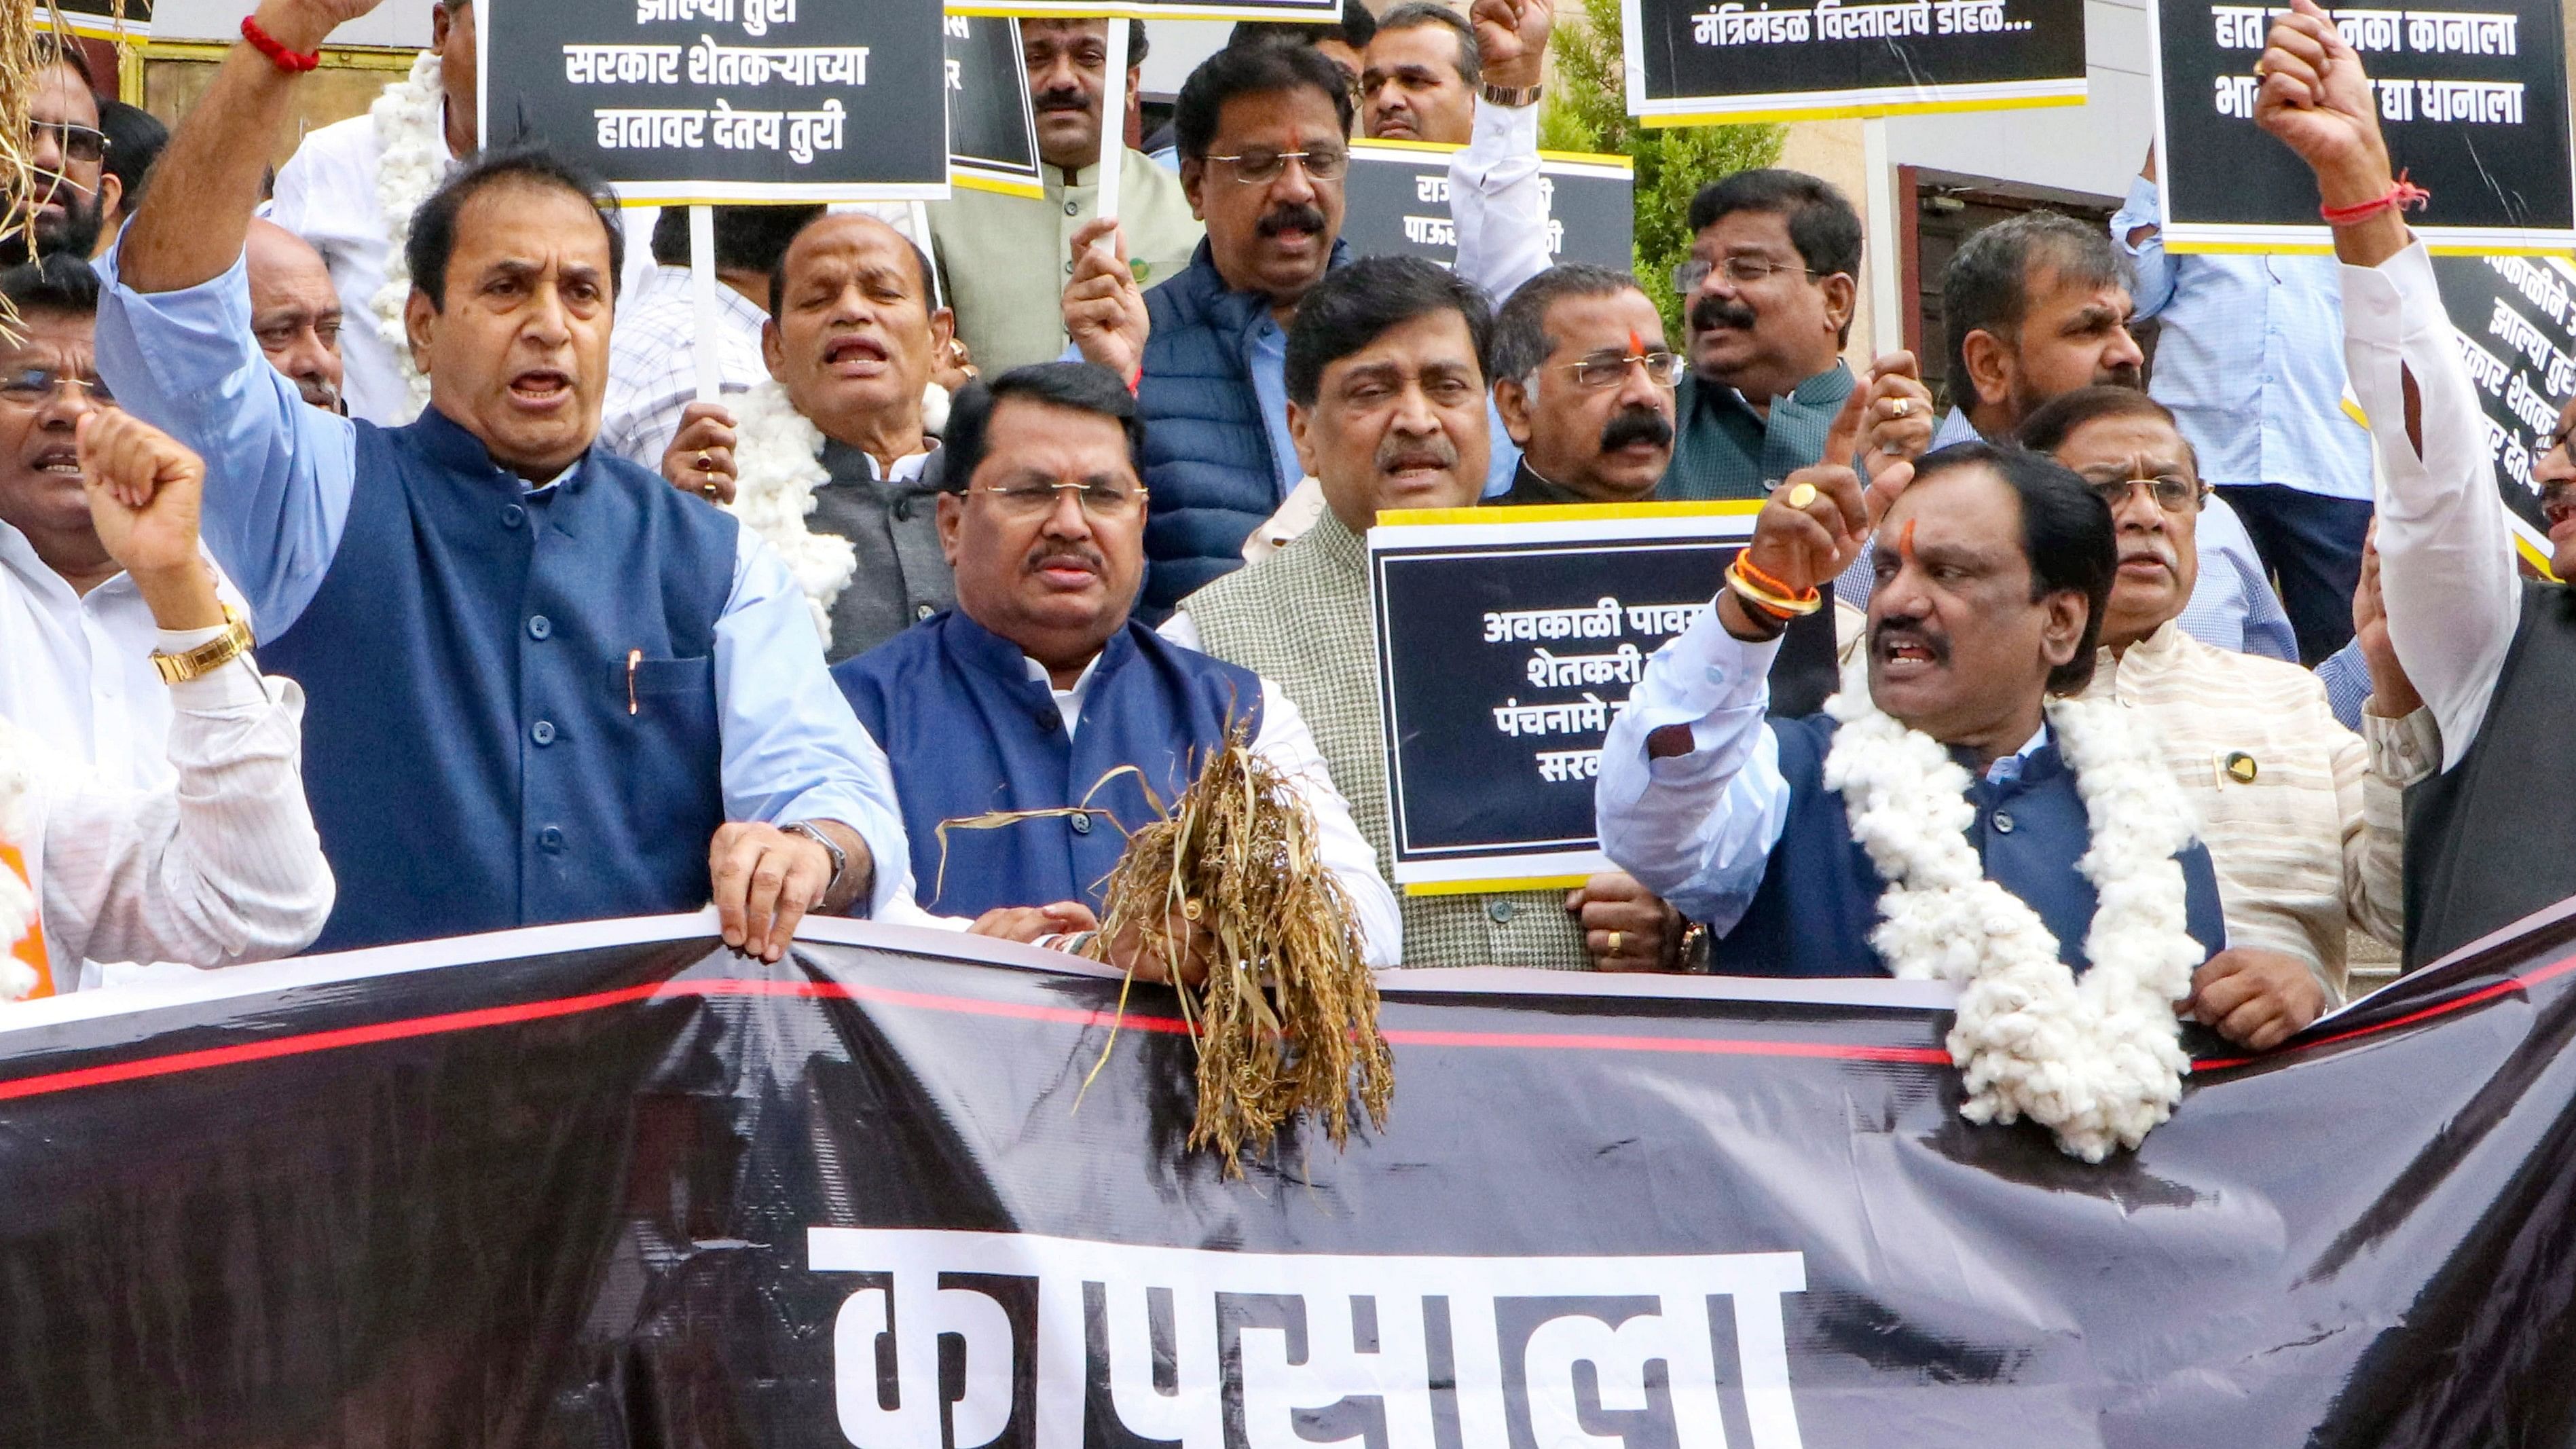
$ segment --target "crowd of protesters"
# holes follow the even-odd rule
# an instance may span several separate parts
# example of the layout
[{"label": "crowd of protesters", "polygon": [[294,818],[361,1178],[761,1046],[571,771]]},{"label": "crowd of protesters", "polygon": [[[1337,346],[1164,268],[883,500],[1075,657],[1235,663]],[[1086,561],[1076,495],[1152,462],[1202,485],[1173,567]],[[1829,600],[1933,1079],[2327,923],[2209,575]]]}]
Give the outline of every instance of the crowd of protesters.
[{"label": "crowd of protesters", "polygon": [[[1023,22],[1044,196],[959,195],[920,214],[848,206],[718,209],[719,327],[700,332],[682,213],[630,228],[610,190],[548,152],[474,134],[472,0],[434,0],[442,170],[406,215],[382,215],[385,138],[369,116],[317,131],[273,180],[266,169],[310,54],[371,0],[268,0],[175,133],[109,100],[74,44],[45,51],[0,349],[1,862],[32,900],[14,995],[113,984],[125,974],[716,904],[728,944],[776,961],[809,913],[876,917],[1053,944],[1084,938],[1131,819],[1237,732],[1295,784],[1375,964],[1853,976],[1919,970],[1902,895],[1956,869],[2025,904],[2070,969],[2155,946],[2200,962],[2181,1010],[2241,1044],[2270,1047],[2344,1000],[2357,935],[2423,963],[2563,897],[2547,752],[2501,745],[2575,681],[2576,607],[2558,584],[2519,577],[2473,392],[2389,167],[2362,63],[2307,0],[2274,20],[2256,119],[2313,170],[2336,259],[2168,256],[2157,238],[2154,157],[2107,229],[2038,210],[1973,235],[1943,275],[1944,399],[1908,353],[1848,360],[1864,262],[1861,219],[1831,183],[1787,169],[1709,177],[1690,205],[1678,339],[1635,276],[1552,259],[1537,124],[1553,17],[1549,0],[1350,5],[1340,26],[1248,25],[1186,80],[1166,136],[1116,145],[1104,20]],[[1751,540],[1689,629],[1656,654],[1602,750],[1596,807],[1611,871],[1570,891],[1396,892],[1364,539],[1382,509],[1759,501]],[[1456,266],[1355,254],[1341,235],[1353,137],[1448,143]],[[2576,568],[2574,410],[2537,469],[2563,573]],[[2134,851],[2122,789],[2188,804],[2188,836]],[[1202,968],[1200,938],[1109,943],[1111,960],[1153,976]],[[2162,903],[2130,937],[2102,926],[2131,891]],[[1032,812],[1012,830],[942,831],[992,812]],[[1095,216],[1106,164],[1121,167],[1119,216]],[[714,348],[722,398],[698,399],[699,348]]]}]

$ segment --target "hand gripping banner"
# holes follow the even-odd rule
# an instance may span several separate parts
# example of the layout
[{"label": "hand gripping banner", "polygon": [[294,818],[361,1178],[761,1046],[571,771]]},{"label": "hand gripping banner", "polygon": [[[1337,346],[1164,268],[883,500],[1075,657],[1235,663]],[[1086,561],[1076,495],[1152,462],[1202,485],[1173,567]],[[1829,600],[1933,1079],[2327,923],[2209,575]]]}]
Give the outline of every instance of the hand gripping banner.
[{"label": "hand gripping banner", "polygon": [[0,1444],[52,1446],[1080,1446],[1727,1449],[2061,1445],[2494,1445],[2568,1442],[2576,1248],[2576,925],[2567,910],[2368,1000],[2259,1061],[2206,1051],[2178,1113],[2137,1151],[2092,1167],[2061,1155],[2041,1129],[1963,1123],[1941,988],[1881,981],[1785,983],[1482,971],[1395,973],[1383,1012],[1398,1081],[1390,1129],[1339,1152],[1310,1132],[1234,1182],[1186,1151],[1192,1048],[1158,992],[1067,969],[1063,958],[936,933],[828,922],[776,968],[732,956],[701,917],[565,926],[239,970],[127,996],[75,994],[0,1015]]}]

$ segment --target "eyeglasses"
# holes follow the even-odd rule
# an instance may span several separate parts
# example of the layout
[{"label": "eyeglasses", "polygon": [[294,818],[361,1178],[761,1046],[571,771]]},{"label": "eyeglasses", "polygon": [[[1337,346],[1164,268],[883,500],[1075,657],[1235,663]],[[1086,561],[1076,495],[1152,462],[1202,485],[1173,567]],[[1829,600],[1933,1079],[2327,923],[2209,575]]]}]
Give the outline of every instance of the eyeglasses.
[{"label": "eyeglasses", "polygon": [[1730,282],[1738,286],[1756,284],[1780,272],[1796,272],[1810,279],[1826,275],[1813,270],[1750,255],[1729,256],[1718,264],[1694,258],[1675,267],[1672,278],[1676,291],[1684,296],[1696,293],[1714,272],[1723,270]]},{"label": "eyeglasses", "polygon": [[1659,387],[1676,388],[1687,366],[1685,359],[1669,351],[1658,350],[1636,355],[1598,354],[1573,363],[1560,365],[1561,370],[1569,371],[1579,389],[1606,390],[1622,385],[1631,366],[1641,367],[1649,380]]},{"label": "eyeglasses", "polygon": [[100,162],[110,146],[110,138],[100,130],[72,123],[31,121],[29,131],[30,145],[40,145],[50,138],[66,158],[84,162]]},{"label": "eyeglasses", "polygon": [[1289,161],[1299,162],[1310,180],[1319,183],[1337,182],[1347,170],[1349,157],[1345,151],[1327,149],[1283,152],[1254,151],[1236,155],[1209,155],[1204,160],[1226,163],[1233,168],[1235,179],[1244,185],[1265,185],[1276,181],[1284,175]]},{"label": "eyeglasses", "polygon": [[65,386],[85,393],[93,404],[103,407],[113,405],[114,399],[106,385],[94,376],[75,376],[47,368],[31,367],[0,375],[0,401],[19,408],[33,410],[47,406]]},{"label": "eyeglasses", "polygon": [[1060,494],[1074,493],[1085,516],[1097,520],[1118,520],[1132,517],[1146,502],[1147,491],[1143,486],[1130,487],[1122,484],[1032,483],[1004,487],[984,486],[970,490],[991,496],[1005,515],[1022,519],[1041,518],[1056,511]]},{"label": "eyeglasses", "polygon": [[2196,480],[2169,474],[2151,478],[2119,478],[2086,476],[2086,483],[2114,512],[2125,504],[2137,488],[2143,486],[2149,489],[2156,503],[2166,512],[2183,513],[2194,507],[2207,490]]}]

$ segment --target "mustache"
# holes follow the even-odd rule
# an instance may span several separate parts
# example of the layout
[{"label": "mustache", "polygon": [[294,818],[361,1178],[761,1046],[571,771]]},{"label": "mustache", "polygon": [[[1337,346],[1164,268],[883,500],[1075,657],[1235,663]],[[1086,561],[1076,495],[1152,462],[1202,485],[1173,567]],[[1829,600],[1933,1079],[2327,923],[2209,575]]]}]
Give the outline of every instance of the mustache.
[{"label": "mustache", "polygon": [[1096,574],[1105,578],[1108,572],[1105,556],[1090,546],[1057,540],[1046,540],[1031,549],[1024,560],[1024,572],[1034,574],[1059,561],[1079,562]]},{"label": "mustache", "polygon": [[300,393],[305,403],[326,411],[340,413],[344,411],[340,390],[327,382],[318,380],[303,380],[298,383]]},{"label": "mustache", "polygon": [[1257,233],[1263,237],[1272,237],[1289,230],[1299,230],[1316,233],[1324,232],[1327,224],[1324,214],[1315,206],[1302,203],[1289,203],[1281,206],[1266,214],[1257,225]]},{"label": "mustache", "polygon": [[1381,473],[1390,473],[1408,468],[1423,467],[1453,468],[1459,460],[1456,448],[1445,436],[1437,435],[1428,438],[1410,439],[1389,434],[1376,449],[1375,464]]},{"label": "mustache", "polygon": [[2109,368],[2100,370],[2094,380],[2096,385],[2114,386],[2132,390],[2143,391],[2145,387],[2142,369],[2136,364],[2123,363]]},{"label": "mustache", "polygon": [[1738,301],[1732,301],[1708,295],[1693,305],[1687,320],[1693,329],[1703,331],[1721,327],[1749,330],[1755,325],[1756,317],[1752,310]]},{"label": "mustache", "polygon": [[2178,569],[2178,555],[2170,541],[2160,537],[2149,536],[2138,539],[2135,547],[2123,547],[2118,556],[2118,562],[2122,564],[2144,558],[2152,558],[2171,570]]},{"label": "mustache", "polygon": [[1079,88],[1058,88],[1039,93],[1033,99],[1034,108],[1039,111],[1066,111],[1087,113],[1094,107],[1091,98]]},{"label": "mustache", "polygon": [[1951,648],[1949,641],[1911,622],[1891,619],[1882,621],[1871,630],[1871,648],[1873,657],[1882,656],[1887,647],[1897,642],[1919,645],[1930,653],[1935,664],[1945,666],[1950,662]]},{"label": "mustache", "polygon": [[1650,409],[1635,408],[1622,411],[1605,425],[1600,438],[1601,451],[1608,453],[1640,442],[1660,449],[1671,446],[1675,435],[1673,425],[1659,413]]}]

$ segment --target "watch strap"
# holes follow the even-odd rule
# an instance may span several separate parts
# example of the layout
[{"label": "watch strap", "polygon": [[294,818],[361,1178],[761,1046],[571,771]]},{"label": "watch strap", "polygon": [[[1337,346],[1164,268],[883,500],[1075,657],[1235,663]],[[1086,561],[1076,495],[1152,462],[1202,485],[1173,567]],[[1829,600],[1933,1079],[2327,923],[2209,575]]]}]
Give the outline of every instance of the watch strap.
[{"label": "watch strap", "polygon": [[227,604],[224,608],[226,627],[216,638],[178,655],[155,651],[149,659],[165,684],[174,685],[201,678],[236,658],[249,656],[253,642],[249,623],[235,610]]},{"label": "watch strap", "polygon": [[1521,108],[1537,104],[1544,92],[1544,85],[1535,85],[1524,88],[1506,88],[1487,83],[1482,86],[1482,97],[1488,103],[1507,108]]},{"label": "watch strap", "polygon": [[827,835],[809,822],[798,821],[780,827],[783,832],[799,835],[821,846],[826,851],[832,866],[832,873],[823,893],[828,896],[837,892],[846,878],[849,868],[848,853]]}]

